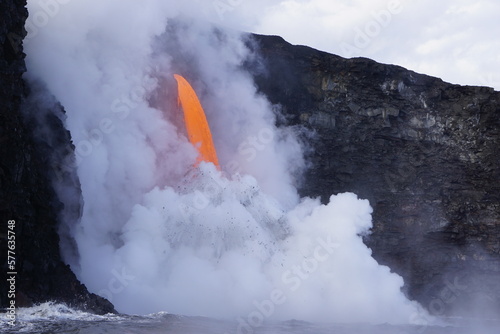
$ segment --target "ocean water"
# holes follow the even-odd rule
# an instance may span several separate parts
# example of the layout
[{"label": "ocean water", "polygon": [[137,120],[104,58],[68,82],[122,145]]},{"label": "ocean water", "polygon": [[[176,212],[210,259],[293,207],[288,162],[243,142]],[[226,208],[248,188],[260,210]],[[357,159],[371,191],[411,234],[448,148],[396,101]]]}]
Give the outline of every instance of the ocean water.
[{"label": "ocean water", "polygon": [[292,320],[281,322],[269,322],[253,327],[247,323],[243,324],[240,319],[224,320],[201,317],[190,317],[162,312],[144,316],[124,315],[105,315],[101,316],[71,309],[61,304],[46,303],[34,307],[18,309],[15,326],[9,325],[5,312],[0,317],[0,333],[22,333],[45,334],[54,333],[105,334],[126,334],[130,333],[139,334],[165,333],[186,334],[248,334],[269,333],[324,334],[328,333],[343,334],[494,334],[500,333],[500,319],[494,320],[454,318],[442,319],[439,325],[402,325],[380,324],[366,324],[314,323]]}]

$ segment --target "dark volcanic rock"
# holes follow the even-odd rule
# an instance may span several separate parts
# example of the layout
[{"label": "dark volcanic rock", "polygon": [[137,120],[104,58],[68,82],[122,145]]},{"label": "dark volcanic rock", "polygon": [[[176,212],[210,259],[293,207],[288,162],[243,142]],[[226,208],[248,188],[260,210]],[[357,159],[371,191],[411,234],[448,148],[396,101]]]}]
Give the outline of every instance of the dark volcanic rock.
[{"label": "dark volcanic rock", "polygon": [[[21,41],[25,34],[24,22],[27,17],[26,1],[9,0],[0,2],[0,94],[0,104],[2,108],[0,115],[0,248],[2,255],[2,277],[0,285],[0,295],[1,307],[5,307],[9,304],[7,283],[5,275],[8,271],[17,271],[16,282],[16,306],[28,306],[34,303],[49,301],[63,302],[78,308],[99,313],[114,312],[114,308],[108,301],[88,292],[84,285],[79,283],[72,271],[62,261],[60,257],[57,220],[60,215],[75,212],[78,208],[64,208],[54,191],[50,180],[56,172],[57,160],[64,158],[72,153],[66,148],[71,146],[70,137],[57,113],[62,114],[62,109],[54,104],[50,106],[55,109],[48,113],[47,106],[40,104],[34,90],[27,87],[22,78],[25,68]],[[7,265],[8,220],[15,220],[15,268],[9,269]],[[60,173],[60,178],[68,183],[71,178],[68,173]],[[23,117],[21,109],[25,109],[34,117]],[[74,183],[73,191],[79,193],[78,183]],[[45,135],[40,132],[41,128],[48,129]]]},{"label": "dark volcanic rock", "polygon": [[453,85],[439,79],[415,73],[398,66],[380,64],[365,58],[346,59],[302,46],[292,46],[279,37],[253,35],[254,47],[261,57],[264,66],[248,65],[253,69],[258,89],[274,103],[281,104],[289,124],[300,124],[312,129],[316,134],[310,143],[314,150],[310,155],[311,166],[301,191],[303,195],[320,196],[325,202],[331,194],[349,191],[369,200],[374,209],[372,234],[364,240],[372,249],[376,259],[404,277],[407,294],[429,308],[434,313],[448,313],[466,305],[477,308],[479,304],[498,310],[500,305],[500,94],[490,88]]}]

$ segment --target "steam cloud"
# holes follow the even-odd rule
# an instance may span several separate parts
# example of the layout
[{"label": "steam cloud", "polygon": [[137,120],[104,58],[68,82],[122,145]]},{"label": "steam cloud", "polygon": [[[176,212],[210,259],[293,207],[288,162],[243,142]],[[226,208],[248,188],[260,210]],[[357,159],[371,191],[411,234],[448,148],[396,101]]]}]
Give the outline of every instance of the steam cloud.
[{"label": "steam cloud", "polygon": [[[356,321],[408,323],[419,310],[419,305],[407,300],[400,291],[404,281],[386,267],[378,265],[360,237],[371,228],[371,209],[368,202],[350,194],[333,195],[328,205],[321,205],[317,199],[299,198],[296,189],[297,177],[305,166],[300,143],[293,129],[275,127],[276,114],[268,101],[257,93],[251,78],[240,65],[252,55],[245,46],[244,37],[232,31],[222,31],[201,20],[205,12],[201,2],[111,0],[107,1],[34,1],[29,1],[30,14],[45,13],[49,20],[25,41],[29,77],[41,79],[67,110],[67,124],[76,147],[76,167],[82,186],[84,206],[81,222],[71,228],[79,256],[72,258],[73,249],[62,249],[73,269],[89,290],[110,299],[120,312],[141,314],[162,311],[188,315],[235,317],[246,323],[270,319],[297,319],[323,321]],[[197,155],[179,125],[173,73],[180,73],[192,82],[206,111],[223,171],[219,172],[213,165],[202,163],[196,172],[191,169]]]}]

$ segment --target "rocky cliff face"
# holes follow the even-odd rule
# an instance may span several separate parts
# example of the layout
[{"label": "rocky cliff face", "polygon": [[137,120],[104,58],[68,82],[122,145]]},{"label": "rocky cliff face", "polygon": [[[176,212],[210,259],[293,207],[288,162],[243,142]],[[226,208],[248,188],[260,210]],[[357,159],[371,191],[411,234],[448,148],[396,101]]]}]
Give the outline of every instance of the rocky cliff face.
[{"label": "rocky cliff face", "polygon": [[254,36],[256,50],[262,57],[263,65],[248,64],[254,70],[257,86],[272,102],[283,106],[283,112],[289,124],[300,124],[312,130],[315,134],[309,143],[313,148],[309,157],[312,164],[302,188],[302,195],[321,196],[324,201],[332,194],[349,191],[369,200],[374,209],[372,235],[365,239],[376,259],[404,277],[408,296],[421,302],[437,315],[480,307],[500,311],[500,93],[485,87],[467,87],[446,83],[439,79],[416,73],[397,66],[380,64],[365,58],[346,59],[301,46],[293,46],[278,37]]},{"label": "rocky cliff face", "polygon": [[[66,148],[72,144],[70,138],[62,123],[63,111],[60,105],[39,100],[39,93],[43,88],[26,84],[22,78],[25,68],[22,47],[22,40],[25,35],[24,24],[28,14],[25,8],[26,1],[9,0],[0,2],[0,104],[2,108],[0,116],[0,248],[2,255],[2,278],[0,284],[0,307],[6,307],[10,301],[6,292],[9,288],[5,276],[8,271],[16,271],[15,289],[16,293],[16,307],[28,306],[34,303],[50,301],[64,302],[75,307],[99,313],[114,312],[113,306],[107,301],[93,294],[89,294],[84,285],[80,284],[68,266],[63,263],[60,256],[57,222],[61,214],[70,214],[79,208],[64,208],[54,191],[54,186],[51,181],[57,171],[56,166],[71,153]],[[9,269],[7,265],[7,255],[8,221],[15,221],[15,266]],[[71,174],[60,174],[60,181],[71,181]],[[78,191],[78,183],[73,183],[73,190]]]}]

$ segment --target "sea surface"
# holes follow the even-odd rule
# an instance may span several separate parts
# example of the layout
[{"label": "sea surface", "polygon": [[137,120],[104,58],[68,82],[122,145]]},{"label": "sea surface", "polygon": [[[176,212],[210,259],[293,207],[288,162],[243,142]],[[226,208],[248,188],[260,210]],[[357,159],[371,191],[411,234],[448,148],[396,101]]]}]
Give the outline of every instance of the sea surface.
[{"label": "sea surface", "polygon": [[150,334],[154,333],[197,334],[256,334],[260,333],[324,334],[328,333],[343,334],[473,334],[500,334],[500,320],[487,320],[455,318],[443,319],[439,325],[341,324],[318,324],[293,320],[281,322],[269,322],[256,327],[243,327],[236,321],[211,319],[202,317],[193,317],[174,315],[162,312],[144,316],[122,315],[110,315],[99,316],[75,310],[60,304],[45,303],[34,307],[17,310],[17,319],[14,326],[9,324],[5,312],[0,315],[0,333],[32,333],[41,334],[58,333],[93,334]]}]

